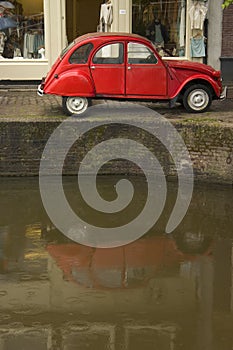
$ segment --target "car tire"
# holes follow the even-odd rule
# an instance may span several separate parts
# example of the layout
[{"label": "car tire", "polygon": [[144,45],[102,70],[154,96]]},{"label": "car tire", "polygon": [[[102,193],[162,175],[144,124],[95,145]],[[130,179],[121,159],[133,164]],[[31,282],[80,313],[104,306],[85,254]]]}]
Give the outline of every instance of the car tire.
[{"label": "car tire", "polygon": [[204,85],[200,84],[196,84],[191,86],[184,92],[183,99],[183,104],[185,108],[188,112],[195,113],[202,113],[206,111],[210,106],[212,102],[212,96],[210,88]]},{"label": "car tire", "polygon": [[62,105],[64,112],[68,115],[80,115],[84,113],[91,104],[90,99],[85,98],[87,97],[71,96],[66,96],[62,98]]}]

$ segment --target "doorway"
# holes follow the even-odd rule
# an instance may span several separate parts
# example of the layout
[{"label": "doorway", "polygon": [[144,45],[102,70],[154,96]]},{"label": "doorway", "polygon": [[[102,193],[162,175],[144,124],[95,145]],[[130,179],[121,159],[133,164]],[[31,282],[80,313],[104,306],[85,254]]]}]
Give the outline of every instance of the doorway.
[{"label": "doorway", "polygon": [[77,37],[84,34],[91,32],[96,32],[99,21],[100,11],[100,7],[103,2],[102,0],[70,0],[66,2],[66,26],[67,38],[68,42],[70,42]]}]

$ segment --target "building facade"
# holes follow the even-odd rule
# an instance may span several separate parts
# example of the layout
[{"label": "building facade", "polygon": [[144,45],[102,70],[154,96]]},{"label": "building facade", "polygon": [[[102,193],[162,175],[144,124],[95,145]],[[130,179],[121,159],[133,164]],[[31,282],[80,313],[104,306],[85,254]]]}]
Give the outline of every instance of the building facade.
[{"label": "building facade", "polygon": [[[163,55],[169,56],[169,59],[188,59],[208,63],[219,70],[222,44],[222,9],[219,0],[204,1],[200,0],[158,0],[154,1],[142,0],[86,0],[33,0],[33,6],[31,0],[10,0],[14,8],[8,9],[2,7],[0,2],[0,70],[1,80],[37,80],[45,75],[63,48],[76,37],[85,33],[100,30],[105,30],[117,32],[133,32],[146,36],[155,43],[159,50],[164,47]],[[106,19],[106,12],[102,17],[101,24],[100,21],[102,6],[111,8],[111,21],[105,27],[101,27]],[[6,22],[6,18],[10,22],[5,28],[1,23]]]},{"label": "building facade", "polygon": [[223,26],[222,35],[222,44],[221,59],[220,57],[221,63],[221,67],[223,78],[226,82],[232,82],[233,80],[233,26],[232,22],[233,14],[233,5],[230,5],[228,8],[223,11],[223,19],[222,28]]}]

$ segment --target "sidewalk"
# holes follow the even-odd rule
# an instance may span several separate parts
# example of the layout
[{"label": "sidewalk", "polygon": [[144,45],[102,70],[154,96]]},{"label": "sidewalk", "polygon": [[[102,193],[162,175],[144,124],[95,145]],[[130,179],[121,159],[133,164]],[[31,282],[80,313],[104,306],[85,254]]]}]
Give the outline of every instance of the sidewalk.
[{"label": "sidewalk", "polygon": [[[6,89],[0,88],[0,120],[21,121],[28,118],[37,120],[51,118],[62,120],[68,116],[64,115],[61,105],[62,100],[60,96],[45,95],[42,97],[38,96],[35,89]],[[191,114],[186,112],[184,108],[179,105],[172,109],[169,108],[167,103],[142,103],[145,105],[166,117],[170,119],[181,120],[188,120],[201,122],[202,120],[208,122],[233,123],[233,99],[227,99],[223,101],[213,101],[212,105],[209,111],[201,114]],[[119,104],[119,102],[108,101],[104,100],[94,101],[93,104],[100,103]]]}]

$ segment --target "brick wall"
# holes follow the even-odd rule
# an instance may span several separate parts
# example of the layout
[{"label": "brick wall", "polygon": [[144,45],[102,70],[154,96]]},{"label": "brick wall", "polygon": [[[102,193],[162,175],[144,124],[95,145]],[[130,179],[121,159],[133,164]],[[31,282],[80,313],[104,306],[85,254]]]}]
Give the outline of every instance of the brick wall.
[{"label": "brick wall", "polygon": [[223,19],[222,38],[222,56],[225,57],[233,57],[233,5],[230,5],[228,8],[223,11]]},{"label": "brick wall", "polygon": [[[208,122],[196,123],[184,123],[175,123],[176,128],[182,136],[190,153],[192,159],[196,179],[206,181],[233,184],[233,128],[219,125],[215,123]],[[38,175],[39,166],[42,153],[45,145],[49,137],[53,131],[60,123],[55,121],[39,122],[6,122],[2,121],[0,124],[0,176],[31,176]],[[85,135],[71,148],[64,166],[63,173],[69,175],[77,175],[79,165],[86,153],[95,145],[106,139],[114,137],[126,137],[130,134],[130,138],[142,143],[154,153],[162,164],[165,172],[169,176],[173,176],[176,174],[171,158],[165,148],[154,138],[142,130],[134,129],[129,130],[130,126],[126,126],[119,131],[119,127],[104,126]],[[139,174],[140,170],[135,164],[120,160],[112,162],[101,168],[101,174]],[[148,123],[154,123],[153,117]],[[87,123],[83,119],[80,123]]]}]

